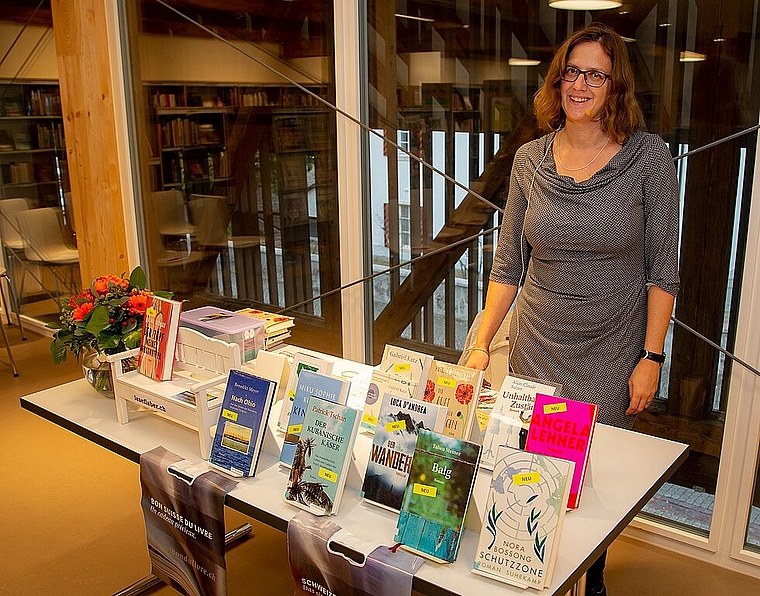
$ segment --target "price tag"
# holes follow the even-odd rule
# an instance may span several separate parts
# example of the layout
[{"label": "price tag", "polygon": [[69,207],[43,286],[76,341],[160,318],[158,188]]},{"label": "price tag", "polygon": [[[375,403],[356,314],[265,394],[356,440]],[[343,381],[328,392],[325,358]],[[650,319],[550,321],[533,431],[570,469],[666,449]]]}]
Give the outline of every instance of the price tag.
[{"label": "price tag", "polygon": [[400,364],[395,364],[393,367],[393,371],[394,373],[403,372],[409,372],[411,369],[411,365],[408,363],[398,363]]},{"label": "price tag", "polygon": [[442,377],[439,377],[437,383],[440,386],[452,388],[456,388],[457,383],[454,379]]},{"label": "price tag", "polygon": [[556,403],[554,404],[548,404],[544,405],[543,410],[544,414],[551,414],[565,412],[567,411],[567,403]]},{"label": "price tag", "polygon": [[227,409],[222,409],[221,417],[225,418],[232,421],[237,421],[238,417],[238,413],[231,411]]},{"label": "price tag", "polygon": [[406,429],[406,420],[398,420],[400,421],[391,422],[386,424],[385,427],[386,432],[390,432],[404,430]]},{"label": "price tag", "polygon": [[338,478],[338,474],[332,471],[323,468],[319,468],[317,476],[335,484]]},{"label": "price tag", "polygon": [[437,494],[437,487],[418,483],[414,483],[413,488],[413,493],[419,495],[428,497],[435,498]]},{"label": "price tag", "polygon": [[369,414],[364,414],[362,418],[364,422],[373,426],[376,426],[378,421],[377,417],[373,416]]},{"label": "price tag", "polygon": [[291,434],[300,435],[300,434],[302,430],[302,424],[295,424],[297,425],[288,426],[287,429],[287,434]]},{"label": "price tag", "polygon": [[535,484],[539,483],[541,480],[540,472],[537,471],[528,473],[516,474],[512,476],[512,483],[518,486],[522,485]]}]

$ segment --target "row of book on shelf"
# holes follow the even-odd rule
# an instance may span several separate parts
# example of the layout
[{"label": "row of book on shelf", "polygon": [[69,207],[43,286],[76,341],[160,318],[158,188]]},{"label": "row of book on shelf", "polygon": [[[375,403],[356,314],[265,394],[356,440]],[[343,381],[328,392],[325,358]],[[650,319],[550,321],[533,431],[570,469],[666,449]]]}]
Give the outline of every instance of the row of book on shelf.
[{"label": "row of book on shelf", "polygon": [[[282,436],[279,464],[290,471],[282,496],[286,502],[320,516],[337,514],[354,457],[354,445],[360,432],[372,440],[361,483],[362,500],[398,513],[394,540],[404,548],[443,564],[456,561],[479,469],[492,476],[481,518],[481,529],[472,571],[518,586],[540,589],[549,585],[566,511],[579,507],[597,414],[597,406],[558,397],[561,386],[536,379],[508,375],[498,391],[483,390],[483,371],[435,360],[432,356],[387,344],[381,361],[364,381],[333,375],[334,361],[311,352],[295,350],[290,357],[260,350],[251,369],[230,370],[209,457],[209,465],[237,477],[255,476],[269,426]],[[268,318],[271,314],[252,310],[242,316],[260,316],[274,336],[290,329],[290,322]],[[186,312],[187,323],[212,316],[208,307]],[[273,406],[280,397],[283,404],[275,420]]]}]

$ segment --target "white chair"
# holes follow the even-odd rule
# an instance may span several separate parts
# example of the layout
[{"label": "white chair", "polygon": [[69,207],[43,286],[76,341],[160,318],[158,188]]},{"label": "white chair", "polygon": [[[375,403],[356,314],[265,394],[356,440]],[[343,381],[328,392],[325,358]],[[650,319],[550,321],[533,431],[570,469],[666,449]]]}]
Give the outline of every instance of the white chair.
[{"label": "white chair", "polygon": [[[19,212],[16,217],[19,225],[19,229],[28,242],[24,252],[27,261],[36,262],[50,268],[52,273],[56,300],[58,296],[57,279],[57,268],[76,265],[80,262],[78,250],[67,245],[57,210],[52,208],[38,208]],[[73,292],[74,284],[72,279],[71,286]]]},{"label": "white chair", "polygon": [[0,200],[0,236],[4,253],[7,257],[6,263],[9,275],[17,280],[15,263],[21,266],[21,276],[19,296],[23,296],[23,292],[26,270],[23,262],[25,249],[28,243],[19,230],[17,219],[17,214],[30,208],[27,198],[10,198]]},{"label": "white chair", "polygon": [[[13,299],[22,341],[26,340],[23,327],[20,316],[18,300],[11,277],[8,275],[4,266],[0,265],[0,301],[8,319],[9,326],[10,324],[10,306],[6,297],[3,284],[7,283],[10,295]],[[19,375],[11,350],[9,339],[4,325],[0,322],[0,329],[7,351],[11,368],[13,372],[13,377],[18,377]]]}]

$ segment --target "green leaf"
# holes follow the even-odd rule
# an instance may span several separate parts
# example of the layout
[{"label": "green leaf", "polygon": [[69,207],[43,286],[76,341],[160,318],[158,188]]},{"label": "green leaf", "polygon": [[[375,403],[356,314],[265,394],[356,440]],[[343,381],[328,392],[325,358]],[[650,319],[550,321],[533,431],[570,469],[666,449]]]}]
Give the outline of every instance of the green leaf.
[{"label": "green leaf", "polygon": [[67,360],[67,353],[68,349],[66,344],[62,341],[57,338],[51,342],[50,346],[50,350],[53,361],[57,365]]},{"label": "green leaf", "polygon": [[145,272],[139,265],[134,268],[130,275],[129,282],[131,287],[136,289],[141,290],[145,289],[147,282]]},{"label": "green leaf", "polygon": [[98,305],[91,311],[90,315],[91,315],[86,327],[87,332],[97,337],[99,336],[101,332],[110,327],[110,316],[107,307],[102,305]]},{"label": "green leaf", "polygon": [[123,335],[122,339],[127,349],[131,349],[139,347],[142,334],[142,328],[138,328]]}]

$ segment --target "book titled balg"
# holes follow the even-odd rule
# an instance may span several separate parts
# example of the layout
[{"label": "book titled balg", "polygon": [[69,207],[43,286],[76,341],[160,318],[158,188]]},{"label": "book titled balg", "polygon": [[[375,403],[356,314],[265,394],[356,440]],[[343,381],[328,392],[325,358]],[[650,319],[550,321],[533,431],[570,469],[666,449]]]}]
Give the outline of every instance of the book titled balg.
[{"label": "book titled balg", "polygon": [[528,452],[503,445],[499,447],[486,503],[485,516],[478,542],[473,568],[473,572],[524,588],[542,589],[550,585],[566,510],[565,504],[568,497],[574,465],[571,461]]},{"label": "book titled balg", "polygon": [[557,457],[576,462],[567,507],[573,509],[579,507],[587,467],[589,460],[594,430],[598,414],[598,405],[539,393],[536,397],[526,443],[526,451]]},{"label": "book titled balg", "polygon": [[341,500],[352,458],[354,443],[359,426],[360,412],[352,407],[316,397],[311,397],[308,402],[302,430],[295,450],[285,494],[285,500],[316,515],[331,515],[337,513]]},{"label": "book titled balg", "polygon": [[362,488],[362,497],[368,501],[395,511],[400,510],[410,470],[418,435],[422,428],[442,432],[447,413],[445,406],[404,398],[386,395],[383,399],[368,460]]},{"label": "book titled balg", "polygon": [[255,475],[258,462],[265,435],[267,424],[276,386],[274,382],[245,372],[233,369],[229,373],[218,422],[209,458],[209,464],[234,476],[245,477]]},{"label": "book titled balg", "polygon": [[419,433],[401,509],[397,523],[395,540],[407,549],[441,563],[450,563],[456,560],[474,485],[481,449],[480,444],[422,429]]}]

